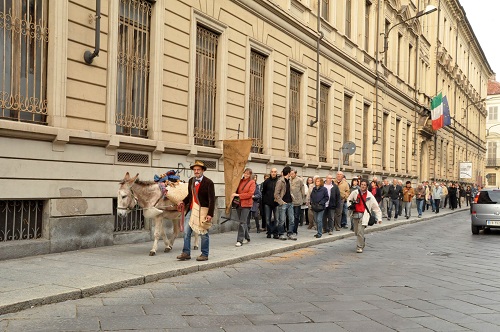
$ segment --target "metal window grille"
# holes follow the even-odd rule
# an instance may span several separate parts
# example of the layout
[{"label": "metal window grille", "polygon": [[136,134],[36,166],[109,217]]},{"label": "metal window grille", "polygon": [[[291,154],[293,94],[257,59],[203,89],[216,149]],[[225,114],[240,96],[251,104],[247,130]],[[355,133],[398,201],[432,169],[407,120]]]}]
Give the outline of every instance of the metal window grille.
[{"label": "metal window grille", "polygon": [[118,51],[117,100],[117,105],[115,118],[116,130],[117,134],[142,137],[147,137],[148,118],[147,117],[149,82],[150,62],[150,26],[152,5],[148,1],[142,0],[120,0]]},{"label": "metal window grille", "polygon": [[46,88],[48,32],[47,23],[48,1],[40,0],[0,0],[0,118],[24,122],[47,124],[47,103]]},{"label": "metal window grille", "polygon": [[495,186],[496,188],[497,184],[496,173],[489,173],[487,179],[488,185],[491,186]]},{"label": "metal window grille", "polygon": [[362,127],[363,132],[362,155],[362,159],[363,167],[368,167],[368,139],[369,141],[368,133],[369,113],[369,109],[370,105],[364,104],[363,113],[363,129]]},{"label": "metal window grille", "polygon": [[329,0],[322,0],[321,16],[324,20],[328,21],[329,19]]},{"label": "metal window grille", "polygon": [[326,162],[327,158],[327,120],[328,94],[329,90],[328,86],[321,84],[320,87],[320,103],[319,126],[319,149],[318,153],[319,157],[319,161]]},{"label": "metal window grille", "polygon": [[42,235],[43,201],[35,200],[0,200],[0,243],[11,241],[39,239]]},{"label": "metal window grille", "polygon": [[253,51],[251,52],[250,67],[250,85],[249,118],[249,137],[253,139],[251,151],[255,153],[263,153],[263,127],[264,105],[264,77],[265,73],[266,57],[259,54],[259,53]]},{"label": "metal window grille", "polygon": [[139,206],[137,205],[135,210],[128,213],[126,217],[122,218],[117,215],[117,200],[115,197],[113,200],[113,213],[115,217],[114,226],[114,232],[124,232],[138,230],[143,230],[145,226],[144,225],[144,218]]},{"label": "metal window grille", "polygon": [[351,97],[344,95],[344,101],[343,128],[343,142],[341,143],[345,143],[350,140],[349,139],[350,125],[350,115],[351,101]]},{"label": "metal window grille", "polygon": [[147,154],[136,153],[126,152],[118,152],[117,155],[117,162],[120,163],[125,163],[142,164],[149,165],[149,155]]},{"label": "metal window grille", "polygon": [[204,164],[207,168],[208,169],[217,169],[217,162],[213,160],[199,160],[204,163]]},{"label": "metal window grille", "polygon": [[291,69],[290,76],[290,90],[289,113],[289,129],[288,133],[289,145],[288,143],[289,157],[292,158],[299,158],[299,141],[300,119],[300,93],[301,73]]},{"label": "metal window grille", "polygon": [[351,38],[351,23],[352,19],[351,15],[352,11],[352,5],[351,0],[346,0],[345,22],[345,33],[348,38]]},{"label": "metal window grille", "polygon": [[196,46],[195,101],[194,134],[195,144],[198,145],[214,147],[216,135],[215,126],[216,102],[217,84],[216,80],[217,64],[218,35],[215,33],[201,26],[197,26]]}]

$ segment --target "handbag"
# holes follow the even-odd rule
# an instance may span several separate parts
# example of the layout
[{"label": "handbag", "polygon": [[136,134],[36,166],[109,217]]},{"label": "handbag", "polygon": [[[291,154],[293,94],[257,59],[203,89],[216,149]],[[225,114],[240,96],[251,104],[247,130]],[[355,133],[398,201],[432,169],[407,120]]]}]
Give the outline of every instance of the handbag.
[{"label": "handbag", "polygon": [[367,211],[369,212],[370,216],[368,223],[368,226],[374,226],[372,225],[376,224],[376,218],[373,214],[368,208],[365,201],[362,196],[360,192],[359,194],[360,198],[363,203],[364,206]]},{"label": "handbag", "polygon": [[[239,196],[235,196],[233,199],[231,204],[232,208],[238,208],[240,206],[241,202],[240,198]],[[250,181],[254,181],[253,180],[249,180],[242,189],[242,192],[250,182]],[[237,193],[238,189],[236,192]]]},{"label": "handbag", "polygon": [[315,212],[320,212],[324,210],[325,209],[325,205],[320,203],[311,203],[311,209]]}]

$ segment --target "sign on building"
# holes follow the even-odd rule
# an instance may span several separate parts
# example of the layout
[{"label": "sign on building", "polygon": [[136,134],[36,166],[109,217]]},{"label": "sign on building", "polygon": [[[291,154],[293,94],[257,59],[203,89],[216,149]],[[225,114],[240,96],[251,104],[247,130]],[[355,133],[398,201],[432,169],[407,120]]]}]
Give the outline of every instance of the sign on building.
[{"label": "sign on building", "polygon": [[459,163],[460,177],[460,179],[472,179],[472,173],[473,163],[471,162],[465,161]]}]

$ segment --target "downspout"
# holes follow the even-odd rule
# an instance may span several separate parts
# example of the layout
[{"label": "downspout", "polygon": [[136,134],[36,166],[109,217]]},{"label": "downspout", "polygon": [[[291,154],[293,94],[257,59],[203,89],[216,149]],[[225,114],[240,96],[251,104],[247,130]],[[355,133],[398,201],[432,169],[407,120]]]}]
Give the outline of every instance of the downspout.
[{"label": "downspout", "polygon": [[[376,144],[378,142],[379,136],[379,82],[380,78],[379,73],[380,58],[379,60],[379,43],[377,39],[376,44],[376,65],[375,72],[376,70],[375,93],[375,103],[376,107],[375,112],[375,138],[372,142],[372,144]],[[378,38],[380,31],[380,20],[382,0],[378,1],[377,25],[376,35]]]},{"label": "downspout", "polygon": [[[457,112],[455,111],[454,118],[453,119],[454,123],[453,129],[454,127],[453,140],[453,152],[452,165],[455,165],[456,151],[456,120]],[[456,41],[455,45],[456,51],[455,58],[456,66],[458,66],[458,33],[460,21],[458,22],[457,23],[457,28]],[[455,84],[454,105],[456,111],[457,107],[457,89],[458,84]]]},{"label": "downspout", "polygon": [[[415,80],[414,89],[415,93],[414,118],[414,139],[413,150],[412,155],[415,156],[417,155],[417,146],[418,142],[417,137],[417,128],[418,100],[418,77],[419,79],[418,73],[419,55],[420,33],[417,37],[415,55]],[[417,12],[420,11],[420,1],[417,8]]]},{"label": "downspout", "polygon": [[[438,5],[438,21],[437,28],[436,57],[436,83],[435,87],[436,91],[435,95],[437,95],[438,91],[438,68],[439,70],[437,55],[438,55],[439,47],[440,25],[440,21],[441,7],[440,9],[441,0],[439,0]],[[437,175],[436,169],[437,163],[436,164],[437,154],[437,131],[434,137],[434,179],[436,179],[436,175]]]},{"label": "downspout", "polygon": [[95,22],[96,20],[95,27],[95,48],[93,53],[90,52],[92,51],[85,51],[84,55],[84,59],[87,65],[93,64],[92,63],[94,58],[98,56],[99,55],[100,47],[100,30],[101,8],[101,0],[96,0],[96,11]]},{"label": "downspout", "polygon": [[316,52],[317,58],[316,77],[317,81],[316,88],[316,114],[315,119],[310,121],[310,126],[312,126],[318,122],[319,120],[320,95],[320,44],[321,40],[324,36],[324,35],[321,30],[320,32],[321,26],[321,18],[320,14],[321,6],[320,0],[318,0],[317,19],[317,33],[318,31],[317,46]]}]

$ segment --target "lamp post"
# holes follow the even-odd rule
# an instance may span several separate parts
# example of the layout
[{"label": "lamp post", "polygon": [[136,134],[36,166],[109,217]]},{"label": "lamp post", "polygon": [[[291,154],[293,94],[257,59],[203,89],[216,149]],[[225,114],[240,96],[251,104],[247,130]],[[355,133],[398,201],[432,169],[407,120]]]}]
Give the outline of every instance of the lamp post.
[{"label": "lamp post", "polygon": [[386,53],[388,48],[388,39],[390,31],[397,26],[401,24],[410,20],[418,18],[422,16],[427,15],[437,10],[437,7],[436,7],[432,5],[427,5],[425,9],[421,11],[417,12],[418,13],[414,16],[400,22],[394,25],[386,32],[380,34],[384,35],[384,47],[383,51],[380,52],[382,53]]}]

